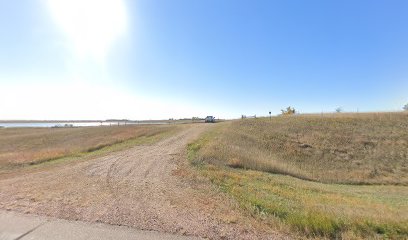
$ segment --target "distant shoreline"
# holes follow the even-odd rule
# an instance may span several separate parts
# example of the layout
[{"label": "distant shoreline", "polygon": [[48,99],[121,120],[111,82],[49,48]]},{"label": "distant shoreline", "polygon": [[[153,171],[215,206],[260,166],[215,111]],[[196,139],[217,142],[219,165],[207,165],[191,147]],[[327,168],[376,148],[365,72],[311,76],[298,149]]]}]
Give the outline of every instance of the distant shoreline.
[{"label": "distant shoreline", "polygon": [[180,124],[199,123],[204,122],[204,120],[198,119],[182,119],[178,120],[105,120],[101,121],[93,120],[82,120],[84,121],[76,120],[60,120],[62,121],[54,120],[47,121],[45,120],[18,120],[14,121],[10,120],[0,120],[0,128],[51,128],[74,127],[90,127],[113,126],[140,125],[157,125]]},{"label": "distant shoreline", "polygon": [[108,123],[115,123],[119,122],[123,123],[125,122],[130,123],[151,122],[171,122],[182,121],[186,121],[186,119],[182,119],[184,120],[0,120],[0,123],[101,123],[99,122]]}]

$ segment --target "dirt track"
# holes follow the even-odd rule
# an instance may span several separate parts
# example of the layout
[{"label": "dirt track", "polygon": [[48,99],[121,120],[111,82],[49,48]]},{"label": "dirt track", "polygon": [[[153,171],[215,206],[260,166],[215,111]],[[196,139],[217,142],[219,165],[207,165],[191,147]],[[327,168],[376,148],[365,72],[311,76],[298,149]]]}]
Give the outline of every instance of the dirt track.
[{"label": "dirt track", "polygon": [[26,172],[18,172],[12,175],[6,175],[0,178],[0,208],[10,210],[50,216],[66,219],[108,223],[118,225],[124,225],[146,230],[151,230],[218,239],[222,238],[235,239],[280,238],[280,236],[267,234],[262,229],[253,227],[254,220],[250,217],[244,216],[230,200],[218,192],[211,188],[210,184],[196,175],[187,165],[186,156],[186,144],[195,138],[210,125],[197,124],[185,127],[182,131],[176,135],[151,145],[137,146],[127,150],[111,153],[105,156],[81,162],[65,164],[61,166]]}]

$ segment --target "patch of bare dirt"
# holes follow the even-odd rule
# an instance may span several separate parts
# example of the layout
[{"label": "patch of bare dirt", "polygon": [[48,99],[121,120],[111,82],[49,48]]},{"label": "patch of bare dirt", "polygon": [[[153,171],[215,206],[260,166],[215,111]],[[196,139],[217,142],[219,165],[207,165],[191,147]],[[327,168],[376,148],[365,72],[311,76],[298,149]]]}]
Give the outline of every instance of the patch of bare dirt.
[{"label": "patch of bare dirt", "polygon": [[50,216],[72,220],[81,220],[91,222],[102,222],[117,225],[124,225],[141,229],[196,236],[214,239],[282,239],[282,236],[256,223],[253,218],[242,213],[230,199],[212,188],[210,184],[195,174],[188,166],[186,158],[186,145],[191,141],[199,136],[209,125],[198,124],[189,126],[176,135],[151,145],[137,146],[127,150],[111,153],[105,156],[86,161],[72,163],[30,172],[19,171],[14,174],[8,174],[1,177],[0,182],[0,208],[9,210]]}]

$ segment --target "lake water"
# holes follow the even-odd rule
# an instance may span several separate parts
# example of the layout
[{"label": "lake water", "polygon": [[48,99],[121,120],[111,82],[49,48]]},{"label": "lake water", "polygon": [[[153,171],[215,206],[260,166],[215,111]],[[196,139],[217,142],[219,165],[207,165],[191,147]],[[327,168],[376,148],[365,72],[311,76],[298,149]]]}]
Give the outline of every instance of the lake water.
[{"label": "lake water", "polygon": [[[103,126],[110,126],[125,125],[125,123],[123,122],[69,122],[4,122],[0,122],[0,129],[1,127],[8,128],[19,128],[32,127],[30,128],[37,127],[44,128],[59,127],[63,127],[67,124],[68,126],[79,127]],[[164,122],[146,122],[142,121],[144,122],[127,122],[126,125],[141,124],[167,124]]]}]

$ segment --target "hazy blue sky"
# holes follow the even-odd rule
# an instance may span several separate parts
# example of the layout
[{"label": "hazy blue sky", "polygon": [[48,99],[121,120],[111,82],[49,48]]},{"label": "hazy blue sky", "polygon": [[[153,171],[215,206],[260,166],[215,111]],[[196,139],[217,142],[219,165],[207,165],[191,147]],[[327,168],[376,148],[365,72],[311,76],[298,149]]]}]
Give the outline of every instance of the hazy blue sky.
[{"label": "hazy blue sky", "polygon": [[270,111],[277,114],[280,109],[290,105],[302,112],[334,111],[337,106],[347,111],[400,110],[408,100],[408,0],[343,0],[339,1],[315,0],[257,0],[87,0],[0,0],[0,119],[94,119],[117,118],[144,119],[214,115],[218,117],[238,117],[242,114],[266,115]]}]

